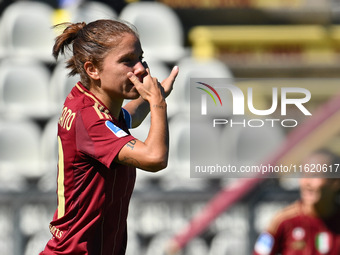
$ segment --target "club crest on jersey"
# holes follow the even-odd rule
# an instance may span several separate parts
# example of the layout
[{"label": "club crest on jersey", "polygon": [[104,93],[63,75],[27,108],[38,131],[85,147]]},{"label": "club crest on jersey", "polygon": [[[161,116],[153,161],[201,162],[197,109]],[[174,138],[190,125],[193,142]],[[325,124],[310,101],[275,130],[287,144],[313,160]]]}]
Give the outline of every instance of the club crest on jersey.
[{"label": "club crest on jersey", "polygon": [[125,131],[118,127],[113,123],[110,121],[106,121],[105,123],[108,128],[119,138],[123,137],[128,135]]},{"label": "club crest on jersey", "polygon": [[305,236],[305,231],[304,229],[300,227],[297,227],[293,229],[292,234],[293,239],[298,240],[302,240]]}]

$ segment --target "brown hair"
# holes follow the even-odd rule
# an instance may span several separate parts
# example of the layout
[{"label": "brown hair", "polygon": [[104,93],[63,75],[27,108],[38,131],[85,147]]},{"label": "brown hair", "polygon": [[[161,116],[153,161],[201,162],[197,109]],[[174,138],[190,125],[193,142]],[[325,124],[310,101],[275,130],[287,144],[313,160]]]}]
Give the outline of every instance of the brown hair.
[{"label": "brown hair", "polygon": [[99,20],[86,24],[85,22],[77,23],[63,23],[55,26],[55,27],[66,26],[62,34],[56,37],[53,49],[53,55],[57,61],[59,54],[64,54],[66,49],[70,49],[72,45],[73,56],[66,62],[66,67],[71,69],[68,75],[73,76],[79,73],[82,82],[85,87],[89,88],[90,80],[84,69],[84,63],[88,61],[92,62],[101,71],[103,61],[110,50],[118,44],[119,40],[124,33],[134,34],[137,38],[138,36],[137,32],[128,24],[120,21],[112,20]]}]

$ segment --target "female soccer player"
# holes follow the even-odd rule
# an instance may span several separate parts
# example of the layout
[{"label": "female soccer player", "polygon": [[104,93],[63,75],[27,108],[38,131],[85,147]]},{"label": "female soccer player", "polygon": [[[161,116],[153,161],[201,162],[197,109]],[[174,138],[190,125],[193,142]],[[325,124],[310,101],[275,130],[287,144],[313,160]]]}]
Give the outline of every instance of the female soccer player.
[{"label": "female soccer player", "polygon": [[[56,38],[53,54],[56,59],[68,48],[72,48],[73,54],[67,63],[71,75],[80,74],[81,79],[66,98],[58,125],[58,147],[59,153],[57,187],[58,207],[49,226],[52,236],[41,255],[61,254],[116,255],[125,254],[127,239],[127,226],[126,222],[130,197],[134,187],[136,167],[147,171],[156,172],[166,167],[168,158],[168,130],[166,97],[170,92],[179,69],[175,66],[169,77],[160,83],[150,75],[150,71],[142,61],[143,53],[137,33],[125,23],[111,20],[98,20],[87,24],[83,23],[67,24],[63,33]],[[129,128],[138,126],[149,111],[151,115],[150,131],[145,141],[140,141],[129,134]],[[122,104],[125,99],[133,99],[123,109]]]},{"label": "female soccer player", "polygon": [[[313,178],[312,173],[305,173],[312,175],[300,179],[300,200],[293,203],[277,213],[266,230],[258,238],[254,248],[253,255],[274,255],[278,254],[287,255],[318,255],[323,254],[332,255],[336,255],[340,254],[340,208],[337,202],[337,196],[340,190],[340,180],[337,178]],[[326,150],[321,150],[313,153],[303,162],[306,166],[317,165],[328,168],[332,167],[334,172],[339,166],[340,162],[338,156]]]}]

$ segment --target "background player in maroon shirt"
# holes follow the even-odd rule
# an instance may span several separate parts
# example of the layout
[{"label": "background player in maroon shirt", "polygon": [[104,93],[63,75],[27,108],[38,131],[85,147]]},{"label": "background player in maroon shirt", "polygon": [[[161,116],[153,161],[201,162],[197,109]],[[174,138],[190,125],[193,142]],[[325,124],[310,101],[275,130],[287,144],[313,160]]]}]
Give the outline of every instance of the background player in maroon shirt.
[{"label": "background player in maroon shirt", "polygon": [[[340,254],[340,210],[339,206],[336,202],[336,198],[340,188],[340,179],[313,178],[309,177],[300,179],[300,191],[301,199],[285,208],[276,215],[265,232],[260,235],[255,245],[254,251],[254,255],[273,255],[277,254],[288,255],[317,255],[321,254],[336,255]],[[314,153],[307,158],[305,163],[310,164],[334,164],[339,164],[340,162],[337,156],[325,150]]]},{"label": "background player in maroon shirt", "polygon": [[[125,254],[127,238],[126,223],[129,202],[135,181],[136,167],[153,172],[166,168],[168,157],[168,136],[167,109],[165,98],[170,92],[179,69],[174,67],[169,77],[160,84],[157,79],[152,77],[149,70],[142,61],[143,53],[137,33],[127,25],[121,22],[110,20],[99,20],[89,23],[65,24],[66,28],[57,38],[52,52],[56,58],[69,47],[73,49],[73,55],[67,62],[67,67],[71,69],[70,75],[80,74],[81,79],[66,98],[58,125],[58,148],[59,152],[57,188],[58,200],[58,207],[50,224],[51,238],[41,255],[59,254],[120,255]],[[149,133],[145,141],[140,141],[130,135],[128,128],[138,126],[150,111],[151,121]],[[123,109],[122,104],[125,99],[132,99]]]}]

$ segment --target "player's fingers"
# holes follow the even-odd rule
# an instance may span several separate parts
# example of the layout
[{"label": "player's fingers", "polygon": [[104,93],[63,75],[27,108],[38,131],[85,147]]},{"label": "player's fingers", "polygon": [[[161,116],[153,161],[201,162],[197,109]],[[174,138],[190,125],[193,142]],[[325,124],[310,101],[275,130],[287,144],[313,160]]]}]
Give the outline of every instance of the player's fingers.
[{"label": "player's fingers", "polygon": [[136,75],[131,72],[129,72],[128,71],[127,76],[132,83],[136,86],[142,85],[141,84],[141,83]]},{"label": "player's fingers", "polygon": [[174,82],[179,72],[179,70],[178,66],[174,66],[170,74],[163,82],[167,83],[172,85]]},{"label": "player's fingers", "polygon": [[170,74],[166,79],[161,82],[163,89],[164,87],[165,97],[166,97],[170,94],[173,89],[173,86],[176,78],[179,72],[179,70],[178,66],[175,66],[172,70]]},{"label": "player's fingers", "polygon": [[147,75],[144,77],[142,83],[140,80],[133,72],[129,72],[128,71],[127,76],[132,83],[133,83],[139,92],[143,87],[143,90],[149,90],[151,85],[152,88],[152,84],[158,84],[157,78],[152,77],[149,75],[149,71],[150,70],[146,69]]},{"label": "player's fingers", "polygon": [[172,83],[174,82],[179,72],[179,68],[178,66],[174,66],[170,74],[169,78],[171,79]]}]

